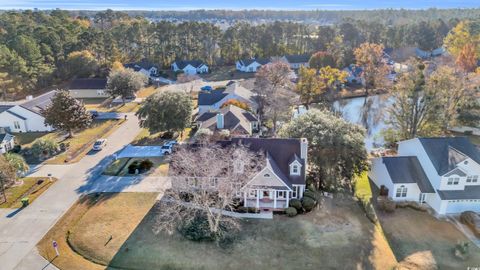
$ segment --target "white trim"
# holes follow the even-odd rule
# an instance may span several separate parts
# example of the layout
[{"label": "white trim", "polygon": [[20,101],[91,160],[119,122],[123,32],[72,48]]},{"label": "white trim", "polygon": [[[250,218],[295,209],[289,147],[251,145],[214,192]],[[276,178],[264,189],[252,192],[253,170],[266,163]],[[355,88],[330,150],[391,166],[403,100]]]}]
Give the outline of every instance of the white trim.
[{"label": "white trim", "polygon": [[250,183],[251,182],[266,169],[267,169],[276,176],[277,179],[280,180],[281,184],[282,182],[286,188],[288,188],[289,191],[293,191],[292,190],[277,174],[276,175],[274,171],[267,167],[265,167],[259,172],[240,189],[241,190],[248,187]]}]

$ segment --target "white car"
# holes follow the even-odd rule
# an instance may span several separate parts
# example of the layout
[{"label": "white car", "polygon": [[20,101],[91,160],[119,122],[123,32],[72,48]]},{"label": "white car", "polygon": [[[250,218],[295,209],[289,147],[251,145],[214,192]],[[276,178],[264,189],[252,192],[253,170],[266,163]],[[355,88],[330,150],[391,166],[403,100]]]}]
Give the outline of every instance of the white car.
[{"label": "white car", "polygon": [[95,151],[99,151],[103,149],[107,144],[107,139],[100,139],[96,141],[93,146],[93,150]]},{"label": "white car", "polygon": [[161,147],[161,151],[162,155],[167,155],[171,154],[173,150],[173,146],[171,145],[164,145]]},{"label": "white car", "polygon": [[164,143],[164,146],[170,146],[172,147],[178,144],[177,140],[169,140],[171,141],[166,141],[168,142]]}]

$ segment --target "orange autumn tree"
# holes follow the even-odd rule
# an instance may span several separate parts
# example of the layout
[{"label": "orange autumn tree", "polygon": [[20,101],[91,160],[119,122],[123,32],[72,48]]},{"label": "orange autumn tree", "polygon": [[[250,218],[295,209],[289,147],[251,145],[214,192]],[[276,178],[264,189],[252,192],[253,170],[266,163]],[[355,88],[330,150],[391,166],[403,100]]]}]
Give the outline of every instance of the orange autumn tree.
[{"label": "orange autumn tree", "polygon": [[463,71],[468,72],[473,72],[477,66],[477,56],[474,45],[470,43],[466,43],[463,47],[458,56],[456,60],[456,63]]},{"label": "orange autumn tree", "polygon": [[221,107],[221,108],[228,107],[226,106],[232,105],[240,108],[247,111],[251,111],[251,109],[249,105],[243,102],[239,101],[235,99],[228,99]]}]

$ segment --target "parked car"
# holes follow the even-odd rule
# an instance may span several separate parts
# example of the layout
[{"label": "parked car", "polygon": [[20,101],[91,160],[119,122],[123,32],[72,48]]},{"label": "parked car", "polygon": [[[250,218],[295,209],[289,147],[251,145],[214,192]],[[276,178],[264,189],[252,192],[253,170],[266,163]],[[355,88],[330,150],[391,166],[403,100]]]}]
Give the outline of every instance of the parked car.
[{"label": "parked car", "polygon": [[94,110],[90,110],[89,112],[91,115],[92,119],[94,119],[98,117],[99,115],[98,111]]},{"label": "parked car", "polygon": [[93,150],[95,151],[99,151],[103,149],[107,144],[107,139],[100,139],[96,141],[93,146]]},{"label": "parked car", "polygon": [[210,86],[209,85],[201,87],[201,90],[204,91],[211,91],[214,89]]},{"label": "parked car", "polygon": [[166,146],[170,146],[174,147],[173,146],[178,144],[177,140],[169,140],[171,141],[166,141],[168,142],[164,143],[164,147],[166,144]]},{"label": "parked car", "polygon": [[161,151],[162,155],[168,155],[172,153],[173,151],[173,145],[164,145],[161,147]]}]

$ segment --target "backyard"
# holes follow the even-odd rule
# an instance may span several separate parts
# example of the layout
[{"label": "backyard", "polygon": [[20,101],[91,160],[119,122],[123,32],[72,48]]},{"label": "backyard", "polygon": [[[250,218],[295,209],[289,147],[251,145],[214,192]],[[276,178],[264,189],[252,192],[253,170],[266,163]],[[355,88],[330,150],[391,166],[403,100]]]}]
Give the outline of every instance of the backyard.
[{"label": "backyard", "polygon": [[394,213],[388,214],[379,212],[379,218],[387,238],[395,254],[396,258],[400,261],[413,254],[417,254],[420,259],[426,255],[432,254],[435,260],[439,269],[468,269],[468,267],[476,266],[480,266],[480,249],[470,242],[470,257],[464,261],[456,258],[453,251],[456,244],[460,241],[469,241],[453,224],[447,221],[437,219],[428,213],[407,208],[401,209],[397,208]]}]

